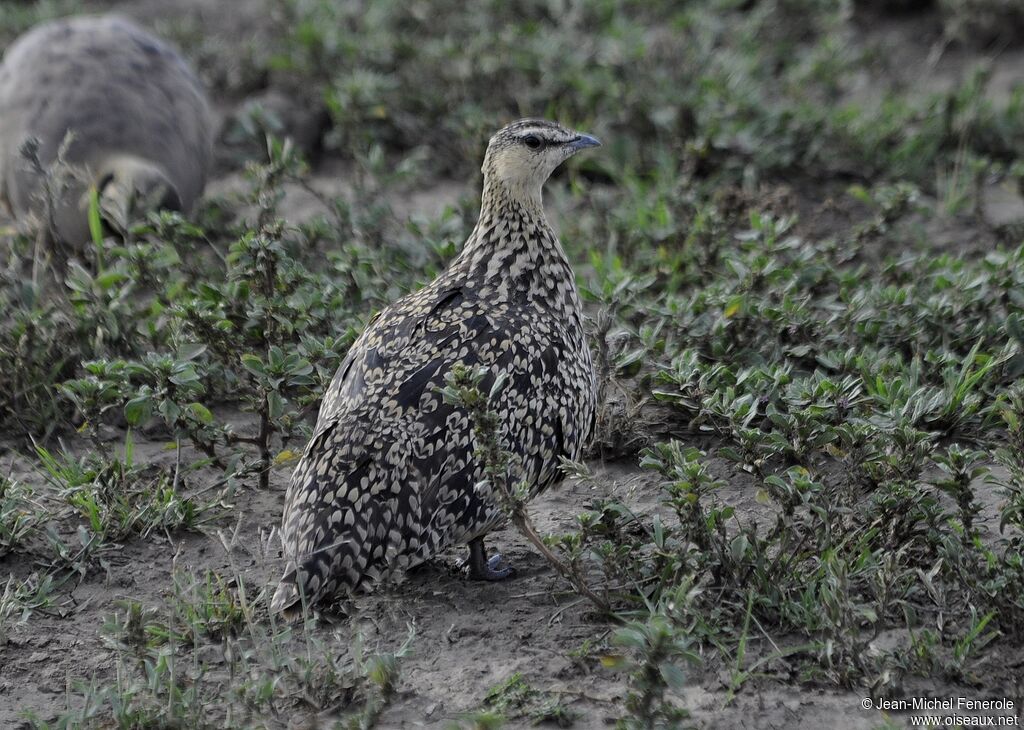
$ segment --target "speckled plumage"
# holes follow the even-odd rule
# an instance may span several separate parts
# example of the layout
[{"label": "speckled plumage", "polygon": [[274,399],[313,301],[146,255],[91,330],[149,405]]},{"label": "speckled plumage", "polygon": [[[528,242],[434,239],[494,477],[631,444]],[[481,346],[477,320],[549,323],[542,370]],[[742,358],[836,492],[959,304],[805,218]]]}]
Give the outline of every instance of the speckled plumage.
[{"label": "speckled plumage", "polygon": [[68,131],[74,133],[65,160],[88,173],[60,193],[53,214],[57,237],[75,246],[89,240],[85,191],[91,181],[115,198],[120,208],[130,204],[134,195],[155,195],[162,206],[188,211],[202,192],[211,160],[213,120],[201,83],[179,54],[163,42],[121,16],[78,16],[44,23],[27,32],[7,48],[0,69],[0,198],[19,219],[31,213],[42,216],[39,174],[29,166],[19,150],[30,137],[39,140],[38,157],[45,167],[53,162]]},{"label": "speckled plumage", "polygon": [[295,471],[286,498],[282,535],[288,567],[272,602],[275,611],[297,606],[302,596],[311,604],[424,561],[448,546],[474,541],[503,521],[501,510],[473,488],[484,476],[476,459],[471,424],[464,410],[445,402],[438,391],[454,364],[488,366],[485,392],[500,372],[508,381],[491,405],[501,418],[503,443],[514,455],[534,495],[561,479],[560,457],[578,458],[591,429],[595,405],[595,377],[582,325],[581,306],[571,267],[542,210],[541,187],[554,168],[580,148],[597,145],[597,141],[550,122],[524,119],[507,127],[491,138],[484,164],[484,187],[479,220],[458,258],[430,285],[395,302],[376,317],[354,344],[327,391],[313,436]]}]

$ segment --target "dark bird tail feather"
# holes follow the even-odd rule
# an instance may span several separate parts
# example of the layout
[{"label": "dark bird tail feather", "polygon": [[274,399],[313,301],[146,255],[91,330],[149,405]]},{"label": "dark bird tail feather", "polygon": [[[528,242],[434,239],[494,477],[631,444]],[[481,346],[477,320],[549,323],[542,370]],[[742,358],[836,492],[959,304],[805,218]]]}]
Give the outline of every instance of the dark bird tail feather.
[{"label": "dark bird tail feather", "polygon": [[379,503],[370,498],[360,513],[350,504],[343,507],[324,505],[313,521],[297,538],[285,536],[286,550],[291,558],[271,601],[271,611],[295,616],[301,613],[303,605],[312,606],[340,591],[354,591],[362,584],[376,579],[381,573],[380,559],[385,555],[384,536],[388,533],[381,527],[388,522]]}]

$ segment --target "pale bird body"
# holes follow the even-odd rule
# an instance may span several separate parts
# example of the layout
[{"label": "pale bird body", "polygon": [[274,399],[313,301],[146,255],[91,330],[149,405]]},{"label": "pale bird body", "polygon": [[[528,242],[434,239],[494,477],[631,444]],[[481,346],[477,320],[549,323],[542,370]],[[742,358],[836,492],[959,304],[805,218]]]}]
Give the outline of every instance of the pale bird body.
[{"label": "pale bird body", "polygon": [[326,394],[313,435],[295,471],[286,498],[282,534],[288,566],[272,602],[274,610],[294,609],[303,599],[311,604],[420,563],[450,545],[470,543],[472,577],[497,580],[510,572],[496,558],[486,562],[481,537],[503,521],[502,509],[474,488],[485,476],[475,455],[473,428],[464,409],[446,402],[439,391],[455,364],[486,367],[485,393],[500,374],[508,380],[490,405],[500,417],[502,443],[514,455],[518,474],[535,494],[561,480],[560,459],[580,457],[592,426],[596,396],[595,377],[584,334],[580,299],[569,262],[543,211],[540,188],[553,170],[575,152],[599,142],[550,122],[525,120],[508,126],[491,139],[484,163],[484,186],[479,220],[460,254],[435,281],[382,311],[353,345]]},{"label": "pale bird body", "polygon": [[[32,214],[51,219],[56,237],[75,246],[90,240],[87,214],[90,185],[95,185],[106,208],[122,212],[151,207],[188,211],[202,193],[211,159],[213,120],[201,83],[179,54],[166,44],[120,16],[83,16],[52,21],[38,26],[19,38],[6,50],[0,71],[0,198],[20,220]],[[44,167],[54,162],[68,133],[72,134],[64,161],[83,173],[55,192],[50,211],[40,196],[42,176],[21,153],[24,144],[34,138],[39,144],[37,156]]]}]

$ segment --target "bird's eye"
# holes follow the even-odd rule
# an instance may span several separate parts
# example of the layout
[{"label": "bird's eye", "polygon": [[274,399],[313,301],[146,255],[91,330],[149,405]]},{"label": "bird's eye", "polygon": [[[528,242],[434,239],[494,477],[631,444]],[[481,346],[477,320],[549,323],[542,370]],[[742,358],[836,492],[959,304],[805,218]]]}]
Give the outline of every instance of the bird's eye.
[{"label": "bird's eye", "polygon": [[541,139],[536,136],[531,134],[524,137],[523,141],[529,148],[534,150],[542,148],[542,143]]}]

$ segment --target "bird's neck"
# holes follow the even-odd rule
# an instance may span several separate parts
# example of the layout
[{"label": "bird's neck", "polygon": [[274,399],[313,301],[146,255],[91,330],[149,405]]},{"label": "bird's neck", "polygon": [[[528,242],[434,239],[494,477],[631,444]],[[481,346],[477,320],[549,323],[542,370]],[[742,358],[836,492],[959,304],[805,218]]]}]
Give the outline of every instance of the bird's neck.
[{"label": "bird's neck", "polygon": [[534,192],[485,178],[479,220],[460,255],[451,266],[470,286],[494,301],[531,301],[548,305],[566,314],[578,317],[581,308],[573,274],[567,258],[544,213],[539,186]]},{"label": "bird's neck", "polygon": [[544,215],[542,196],[542,186],[533,179],[509,178],[498,177],[496,173],[490,171],[484,168],[484,181],[481,202],[481,217],[487,214],[495,216],[501,215],[511,205],[517,206],[543,219]]},{"label": "bird's neck", "polygon": [[485,174],[479,219],[465,246],[457,264],[468,274],[481,274],[480,281],[519,274],[519,270],[498,267],[496,260],[513,263],[512,259],[520,259],[522,264],[537,263],[550,258],[565,260],[565,256],[545,216],[539,185],[534,189],[501,180],[495,180]]}]

